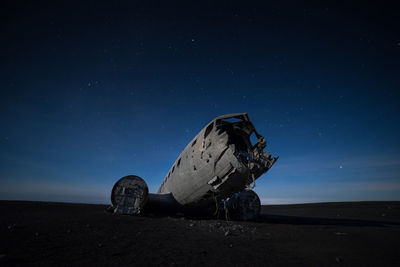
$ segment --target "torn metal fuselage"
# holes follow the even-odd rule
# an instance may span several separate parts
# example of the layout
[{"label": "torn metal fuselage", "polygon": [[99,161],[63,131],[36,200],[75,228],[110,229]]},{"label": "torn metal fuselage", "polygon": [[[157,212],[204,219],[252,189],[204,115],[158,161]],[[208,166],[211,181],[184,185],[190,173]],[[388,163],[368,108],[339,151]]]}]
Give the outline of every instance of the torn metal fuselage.
[{"label": "torn metal fuselage", "polygon": [[[263,151],[266,146],[266,141],[257,131],[249,119],[247,113],[238,113],[220,116],[214,119],[201,130],[186,147],[179,156],[167,174],[156,195],[150,194],[146,200],[147,204],[142,206],[158,206],[153,203],[177,203],[180,207],[210,209],[220,206],[220,202],[233,197],[247,203],[250,195],[253,199],[253,194],[245,193],[242,197],[233,194],[239,193],[250,187],[255,180],[271,168],[278,158],[273,157],[267,152]],[[253,144],[251,141],[253,134],[256,140]],[[237,203],[232,199],[230,203]]]},{"label": "torn metal fuselage", "polygon": [[[221,200],[231,196],[235,193],[243,190],[269,169],[273,165],[277,159],[273,157],[267,152],[262,151],[266,146],[266,141],[255,129],[245,112],[237,114],[231,114],[218,117],[205,126],[200,132],[186,147],[175,162],[168,173],[158,191],[159,194],[167,193],[171,193],[178,202],[183,205],[205,206],[214,203],[216,198]],[[250,136],[254,133],[258,140],[255,144],[251,144]]]}]

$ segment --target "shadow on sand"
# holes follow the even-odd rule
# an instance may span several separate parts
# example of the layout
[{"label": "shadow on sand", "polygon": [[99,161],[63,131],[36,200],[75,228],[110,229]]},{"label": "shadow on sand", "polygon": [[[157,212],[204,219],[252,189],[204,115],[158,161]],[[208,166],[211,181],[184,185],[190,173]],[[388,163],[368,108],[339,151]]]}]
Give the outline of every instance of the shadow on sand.
[{"label": "shadow on sand", "polygon": [[[338,218],[309,217],[301,216],[275,215],[265,213],[261,213],[257,219],[251,221],[259,223],[281,224],[300,225],[330,225],[337,226],[372,227],[399,226],[400,222],[392,221],[379,221],[369,220]],[[220,214],[217,218],[215,216],[208,213],[196,212],[190,212],[186,211],[185,214],[178,212],[174,212],[157,210],[156,212],[152,211],[146,211],[141,215],[146,217],[161,218],[165,217],[180,218],[185,217],[186,219],[199,220],[213,220],[217,219],[221,220],[226,220],[226,218]],[[104,210],[108,213],[113,213],[112,208],[108,207]],[[237,221],[232,219],[228,221]]]},{"label": "shadow on sand", "polygon": [[324,225],[347,226],[366,226],[383,227],[389,225],[400,225],[400,222],[382,221],[360,220],[356,219],[326,218],[313,217],[291,216],[278,215],[266,214],[260,214],[256,222],[265,223],[287,224],[298,225]]}]

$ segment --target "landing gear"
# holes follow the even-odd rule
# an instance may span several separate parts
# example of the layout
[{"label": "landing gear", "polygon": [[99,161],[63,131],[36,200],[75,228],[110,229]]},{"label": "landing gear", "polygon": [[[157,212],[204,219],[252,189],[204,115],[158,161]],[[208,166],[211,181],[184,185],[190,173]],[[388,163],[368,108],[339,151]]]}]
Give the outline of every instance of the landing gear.
[{"label": "landing gear", "polygon": [[249,220],[253,220],[257,218],[260,212],[261,208],[261,202],[258,196],[254,191],[250,190],[245,190],[234,194],[228,199],[224,201],[224,208],[228,215],[231,219],[248,221]]}]

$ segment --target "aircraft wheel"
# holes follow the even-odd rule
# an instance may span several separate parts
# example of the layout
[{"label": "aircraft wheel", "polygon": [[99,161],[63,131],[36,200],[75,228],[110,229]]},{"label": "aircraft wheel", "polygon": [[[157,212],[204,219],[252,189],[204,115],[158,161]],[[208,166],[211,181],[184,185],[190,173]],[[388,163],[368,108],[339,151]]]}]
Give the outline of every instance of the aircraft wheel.
[{"label": "aircraft wheel", "polygon": [[258,196],[254,191],[250,190],[246,190],[241,192],[235,193],[232,197],[227,200],[227,204],[229,215],[235,219],[249,221],[247,220],[252,220],[257,218],[260,212],[261,208],[261,202]]}]

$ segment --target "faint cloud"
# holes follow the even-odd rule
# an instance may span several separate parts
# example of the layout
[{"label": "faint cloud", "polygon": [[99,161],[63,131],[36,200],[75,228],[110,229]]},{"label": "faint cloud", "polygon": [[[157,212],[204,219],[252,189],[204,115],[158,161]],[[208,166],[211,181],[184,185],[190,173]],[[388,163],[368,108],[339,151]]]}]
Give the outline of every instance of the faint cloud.
[{"label": "faint cloud", "polygon": [[92,184],[94,185],[76,184],[72,185],[68,184],[37,181],[39,182],[31,181],[0,180],[0,199],[15,200],[53,201],[83,203],[110,203],[109,199],[111,187],[107,185]]},{"label": "faint cloud", "polygon": [[[400,181],[398,182],[384,182],[386,181],[379,182],[371,181],[373,182],[367,182],[354,182],[342,183],[338,183],[335,185],[346,189],[353,189],[364,191],[399,191],[399,194],[400,192]],[[399,195],[400,198],[400,194]]]}]

